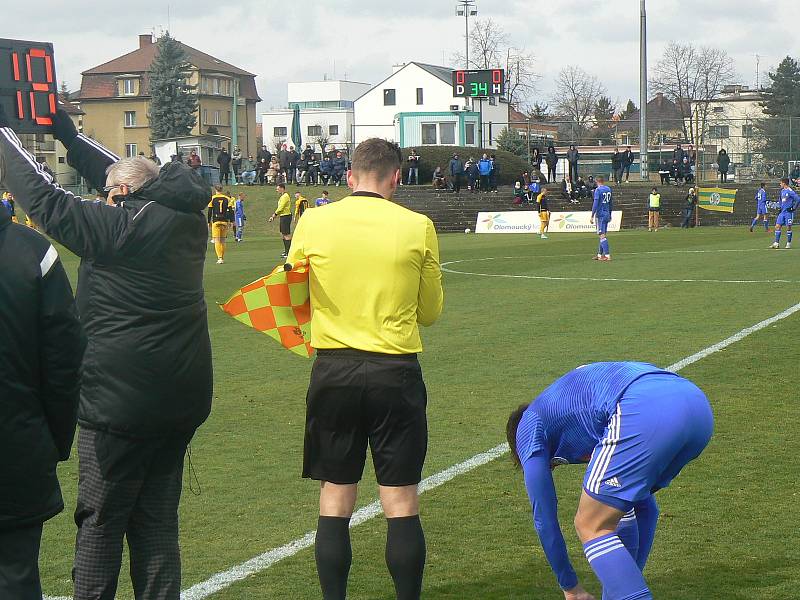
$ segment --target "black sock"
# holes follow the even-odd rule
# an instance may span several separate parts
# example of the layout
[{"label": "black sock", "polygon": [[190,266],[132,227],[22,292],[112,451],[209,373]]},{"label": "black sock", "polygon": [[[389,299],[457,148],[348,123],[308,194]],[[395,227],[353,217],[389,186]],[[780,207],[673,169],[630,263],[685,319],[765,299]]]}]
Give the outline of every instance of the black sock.
[{"label": "black sock", "polygon": [[391,518],[387,519],[386,563],[394,582],[397,600],[419,600],[421,593],[422,582],[426,556],[425,539],[419,516]]},{"label": "black sock", "polygon": [[352,557],[349,529],[350,518],[319,516],[315,545],[315,556],[318,574],[323,595],[323,600],[345,600],[347,583]]},{"label": "black sock", "polygon": [[283,243],[285,248],[286,253],[288,254],[291,244],[291,240],[283,239]]}]

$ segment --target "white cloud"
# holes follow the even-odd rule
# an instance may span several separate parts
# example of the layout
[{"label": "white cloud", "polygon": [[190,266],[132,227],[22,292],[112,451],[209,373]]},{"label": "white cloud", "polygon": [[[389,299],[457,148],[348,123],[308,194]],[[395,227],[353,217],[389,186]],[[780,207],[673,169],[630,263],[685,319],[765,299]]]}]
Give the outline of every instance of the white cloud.
[{"label": "white cloud", "polygon": [[[264,0],[238,0],[234,4],[210,0],[176,3],[148,0],[121,3],[96,0],[74,0],[68,3],[52,2],[48,13],[41,12],[41,4],[19,4],[13,30],[0,24],[0,37],[15,37],[55,42],[58,76],[74,89],[80,85],[80,72],[137,48],[137,34],[167,27],[167,6],[172,33],[182,41],[256,74],[263,109],[286,103],[286,82],[318,79],[335,74],[352,80],[376,83],[390,73],[392,64],[413,60],[441,64],[463,47],[463,20],[455,17],[455,0],[319,0],[315,2]],[[524,0],[477,0],[481,17],[499,21],[517,46],[526,46],[536,54],[541,75],[539,94],[545,101],[551,93],[553,79],[563,65],[576,64],[601,78],[612,96],[623,102],[630,97],[638,102],[639,42],[639,1],[598,2],[591,0],[561,0],[543,5]],[[761,56],[762,82],[766,80],[766,71],[794,49],[790,17],[795,7],[787,0],[751,0],[745,4],[702,3],[695,0],[650,1],[648,8],[650,64],[654,64],[669,40],[690,41],[723,48],[732,56],[743,83],[755,83],[756,54]]]}]

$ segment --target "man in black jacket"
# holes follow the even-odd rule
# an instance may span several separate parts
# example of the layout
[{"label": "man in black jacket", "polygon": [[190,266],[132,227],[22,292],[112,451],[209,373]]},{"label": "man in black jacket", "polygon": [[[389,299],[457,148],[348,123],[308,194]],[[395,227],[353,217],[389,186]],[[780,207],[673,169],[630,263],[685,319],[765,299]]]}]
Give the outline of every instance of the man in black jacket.
[{"label": "man in black jacket", "polygon": [[203,213],[212,192],[199,174],[180,162],[169,163],[160,170],[142,156],[121,160],[93,140],[77,133],[68,115],[60,110],[54,117],[54,135],[68,150],[68,162],[95,188],[105,190],[114,204],[84,201],[53,184],[0,116],[0,154],[5,165],[5,185],[22,199],[20,203],[45,232],[81,257],[76,303],[88,338],[78,415],[79,488],[75,518],[78,529],[73,575],[75,600],[111,600],[115,597],[125,535],[129,546],[131,578],[137,599],[178,600],[180,591],[180,556],[178,542],[178,511],[184,455],[189,440],[211,411],[212,369],[203,282],[207,227]]},{"label": "man in black jacket", "polygon": [[223,148],[218,155],[217,160],[220,169],[219,178],[220,183],[229,184],[230,167],[231,159],[230,154]]},{"label": "man in black jacket", "polygon": [[41,600],[42,594],[39,578],[38,559],[43,523],[63,510],[64,506],[56,473],[56,463],[69,457],[75,430],[80,382],[80,367],[85,346],[85,341],[74,304],[71,287],[56,250],[45,238],[30,228],[13,223],[7,211],[0,209],[0,256],[13,258],[5,261],[0,273],[0,309],[2,316],[0,327],[0,378],[3,388],[0,398],[0,504],[0,599]]}]

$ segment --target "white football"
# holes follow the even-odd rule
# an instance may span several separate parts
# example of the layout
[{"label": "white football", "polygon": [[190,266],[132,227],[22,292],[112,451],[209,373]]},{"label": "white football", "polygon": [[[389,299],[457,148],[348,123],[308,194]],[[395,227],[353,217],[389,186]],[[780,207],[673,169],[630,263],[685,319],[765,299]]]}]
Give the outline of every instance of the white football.
[{"label": "white football", "polygon": [[466,235],[467,234],[471,233],[471,229],[470,228],[466,228],[464,231]]}]

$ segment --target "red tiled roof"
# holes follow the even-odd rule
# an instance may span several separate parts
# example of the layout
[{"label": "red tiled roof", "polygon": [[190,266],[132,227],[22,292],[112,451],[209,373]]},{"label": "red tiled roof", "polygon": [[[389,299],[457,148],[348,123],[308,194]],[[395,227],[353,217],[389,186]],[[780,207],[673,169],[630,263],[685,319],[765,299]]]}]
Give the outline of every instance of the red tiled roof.
[{"label": "red tiled roof", "polygon": [[[83,80],[81,91],[81,98],[96,98],[116,96],[115,84],[113,75],[126,74],[144,74],[148,72],[157,52],[157,43],[142,43],[139,48],[122,56],[82,72]],[[234,66],[178,41],[186,55],[190,64],[202,71],[213,71],[233,75],[240,76],[240,94],[247,99],[260,100],[255,85],[254,74]],[[146,86],[142,92],[146,95]]]}]

